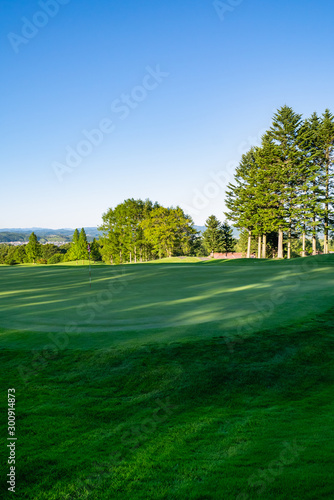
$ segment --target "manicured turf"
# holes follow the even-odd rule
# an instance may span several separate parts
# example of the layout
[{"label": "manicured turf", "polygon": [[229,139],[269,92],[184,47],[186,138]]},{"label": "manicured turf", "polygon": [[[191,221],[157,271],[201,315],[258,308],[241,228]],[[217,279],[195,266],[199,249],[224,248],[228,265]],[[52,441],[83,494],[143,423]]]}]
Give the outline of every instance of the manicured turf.
[{"label": "manicured turf", "polygon": [[[87,266],[68,266],[2,267],[0,271],[1,383],[4,405],[8,387],[16,387],[17,435],[17,497],[24,499],[173,499],[306,499],[331,498],[333,489],[331,458],[333,399],[332,379],[334,290],[334,255],[277,262],[251,260],[92,267],[92,289],[89,285]],[[4,451],[1,462],[1,481],[5,492],[6,456]],[[7,437],[6,425],[2,419],[1,436]]]}]

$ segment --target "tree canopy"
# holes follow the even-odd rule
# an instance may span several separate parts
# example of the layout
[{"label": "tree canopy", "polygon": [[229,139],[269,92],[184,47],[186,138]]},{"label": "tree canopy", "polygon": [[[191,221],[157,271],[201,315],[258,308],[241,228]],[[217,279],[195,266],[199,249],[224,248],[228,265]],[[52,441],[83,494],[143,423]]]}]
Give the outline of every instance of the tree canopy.
[{"label": "tree canopy", "polygon": [[229,184],[226,193],[226,216],[237,228],[248,231],[248,257],[250,256],[251,240],[255,235],[259,240],[259,249],[262,238],[263,254],[266,257],[267,235],[274,233],[278,234],[277,253],[278,257],[283,258],[283,240],[285,235],[287,258],[291,257],[291,238],[302,237],[302,255],[306,256],[306,236],[311,235],[313,254],[317,251],[317,234],[324,232],[324,252],[328,253],[328,237],[334,221],[334,186],[333,182],[334,154],[334,117],[327,109],[320,118],[315,112],[309,119],[304,120],[288,106],[283,106],[274,115],[271,128],[263,135],[261,146],[252,148],[242,156],[240,163],[236,170],[234,181]]}]

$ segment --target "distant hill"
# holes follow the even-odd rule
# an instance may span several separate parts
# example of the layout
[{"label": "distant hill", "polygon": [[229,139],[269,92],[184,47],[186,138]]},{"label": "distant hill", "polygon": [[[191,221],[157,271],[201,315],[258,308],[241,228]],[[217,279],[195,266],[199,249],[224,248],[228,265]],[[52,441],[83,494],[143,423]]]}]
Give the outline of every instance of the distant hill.
[{"label": "distant hill", "polygon": [[[48,242],[70,242],[74,232],[74,228],[66,228],[54,229],[33,227],[31,228],[6,228],[0,229],[0,242],[23,241],[27,241],[31,233],[35,233],[39,241],[43,243]],[[96,227],[85,227],[86,234],[89,241],[99,237],[99,233]]]},{"label": "distant hill", "polygon": [[[31,233],[34,232],[41,243],[51,242],[70,242],[72,238],[75,228],[68,228],[52,229],[46,228],[32,227],[30,228],[0,228],[0,243],[13,242],[20,242],[27,241]],[[84,227],[88,241],[92,241],[95,238],[99,238],[100,234],[96,227]],[[205,226],[194,225],[194,227],[198,232],[202,233],[206,230]],[[234,227],[233,231],[234,237],[238,237],[238,232]]]},{"label": "distant hill", "polygon": [[2,231],[4,232],[0,232],[0,242],[20,241],[26,241],[27,237],[25,233]]},{"label": "distant hill", "polygon": [[[30,228],[0,228],[0,243],[17,242],[23,242],[28,241],[30,235],[33,231],[41,243],[70,242],[72,238],[75,228],[65,228],[55,229],[32,227]],[[84,227],[88,241],[92,241],[95,238],[99,238],[100,234],[97,229],[97,227]],[[204,231],[206,227],[202,226],[194,226],[199,231]]]}]

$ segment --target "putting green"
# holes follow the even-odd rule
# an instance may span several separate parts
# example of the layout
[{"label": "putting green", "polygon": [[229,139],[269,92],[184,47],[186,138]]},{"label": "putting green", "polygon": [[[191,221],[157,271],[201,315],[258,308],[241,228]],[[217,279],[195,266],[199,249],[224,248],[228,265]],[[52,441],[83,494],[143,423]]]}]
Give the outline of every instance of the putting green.
[{"label": "putting green", "polygon": [[28,337],[30,346],[33,332],[36,345],[48,341],[48,334],[55,332],[70,336],[69,348],[107,347],[124,343],[140,343],[181,341],[192,338],[218,336],[248,335],[255,331],[287,325],[313,317],[333,306],[334,296],[334,254],[290,261],[231,261],[176,264],[148,264],[117,266],[92,266],[92,288],[89,287],[88,266],[39,266],[1,267],[0,272],[0,345],[6,348],[25,348]]}]

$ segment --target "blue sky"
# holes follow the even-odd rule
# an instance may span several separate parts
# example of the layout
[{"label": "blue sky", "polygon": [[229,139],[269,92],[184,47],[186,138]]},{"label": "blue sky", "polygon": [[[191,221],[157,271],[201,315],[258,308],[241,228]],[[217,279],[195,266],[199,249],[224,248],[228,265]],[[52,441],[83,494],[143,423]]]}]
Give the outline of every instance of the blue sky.
[{"label": "blue sky", "polygon": [[[277,108],[287,104],[306,117],[314,111],[322,113],[326,107],[333,111],[334,2],[330,0],[310,1],[222,0],[218,9],[211,0],[96,0],[52,0],[46,1],[0,0],[0,32],[3,69],[0,81],[1,109],[1,176],[0,227],[76,227],[100,225],[102,213],[127,198],[150,198],[168,206],[179,205],[193,216],[195,223],[202,225],[211,213],[224,219],[224,184],[233,176],[233,167],[248,148],[258,142]],[[69,151],[77,151],[76,159],[67,157]]]}]

